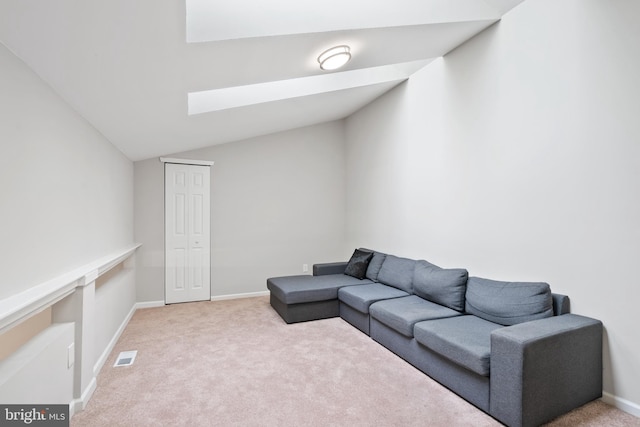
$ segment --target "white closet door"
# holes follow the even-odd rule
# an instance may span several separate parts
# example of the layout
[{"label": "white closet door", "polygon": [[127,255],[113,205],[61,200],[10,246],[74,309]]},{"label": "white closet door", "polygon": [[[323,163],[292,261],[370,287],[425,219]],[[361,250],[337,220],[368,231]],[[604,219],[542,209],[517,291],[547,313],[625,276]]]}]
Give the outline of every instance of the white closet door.
[{"label": "white closet door", "polygon": [[210,284],[210,167],[180,164],[165,163],[165,300],[166,304],[193,301],[209,300],[211,295]]}]

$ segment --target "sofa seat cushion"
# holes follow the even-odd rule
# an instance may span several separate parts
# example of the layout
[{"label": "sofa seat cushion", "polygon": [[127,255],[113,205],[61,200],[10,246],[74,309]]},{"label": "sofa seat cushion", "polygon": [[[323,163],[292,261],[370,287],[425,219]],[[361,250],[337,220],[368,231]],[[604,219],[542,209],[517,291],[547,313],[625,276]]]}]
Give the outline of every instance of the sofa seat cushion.
[{"label": "sofa seat cushion", "polygon": [[465,311],[469,314],[473,314],[486,320],[507,326],[553,316],[553,300],[549,284],[542,282],[507,282],[473,277],[469,277],[467,284],[465,306]]},{"label": "sofa seat cushion", "polygon": [[359,311],[359,312],[368,314],[370,305],[375,302],[388,299],[408,296],[409,294],[399,289],[378,283],[344,287],[338,291],[338,299],[342,302]]},{"label": "sofa seat cushion", "polygon": [[472,315],[465,315],[452,318],[425,321],[417,323],[414,328],[414,335],[417,342],[456,363],[482,376],[489,376],[490,368],[491,338],[491,331],[505,327]]},{"label": "sofa seat cushion", "polygon": [[462,315],[459,312],[423,299],[414,295],[410,296],[379,301],[372,304],[369,309],[370,316],[394,330],[408,337],[413,338],[413,326],[418,322],[426,320],[445,318]]},{"label": "sofa seat cushion", "polygon": [[362,280],[343,274],[334,274],[332,275],[313,276],[309,275],[288,276],[271,278],[267,280],[267,287],[274,296],[284,303],[288,304],[292,304],[330,300],[337,299],[339,289],[344,286],[350,286],[374,283],[369,280]]}]

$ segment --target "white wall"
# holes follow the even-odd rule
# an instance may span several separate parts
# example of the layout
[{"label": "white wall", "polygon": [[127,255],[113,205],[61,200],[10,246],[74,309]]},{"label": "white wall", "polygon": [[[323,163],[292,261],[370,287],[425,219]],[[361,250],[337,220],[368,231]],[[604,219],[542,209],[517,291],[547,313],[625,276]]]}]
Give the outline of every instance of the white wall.
[{"label": "white wall", "polygon": [[0,257],[2,264],[0,271],[0,298],[17,293],[131,244],[133,240],[133,165],[100,134],[75,112],[20,60],[0,44],[0,142],[2,149],[0,160],[0,225]]},{"label": "white wall", "polygon": [[[212,237],[211,292],[213,297],[266,291],[266,278],[279,275],[302,274],[302,264],[308,264],[310,270],[313,263],[348,259],[349,251],[345,249],[345,181],[344,124],[339,121],[168,156],[183,158],[215,161],[211,171],[211,231]],[[157,159],[135,162],[135,239],[142,244],[137,259],[137,301],[164,301],[163,202],[163,164]]]},{"label": "white wall", "polygon": [[56,323],[38,334],[31,340],[6,359],[0,363],[0,401],[4,404],[69,404],[73,398],[74,369],[68,366],[68,348],[74,341],[74,323]]},{"label": "white wall", "polygon": [[495,279],[548,281],[554,291],[570,295],[573,312],[601,319],[605,326],[605,391],[617,397],[617,403],[640,413],[640,341],[638,337],[640,285],[635,269],[640,256],[640,89],[639,25],[640,1],[540,0],[525,2],[506,15],[502,21],[441,60],[435,61],[408,81],[347,120],[348,245],[367,246],[405,256],[424,258],[446,267],[467,267],[471,274]]},{"label": "white wall", "polygon": [[135,269],[132,262],[123,262],[96,280],[95,291],[95,311],[94,357],[94,369],[96,375],[108,356],[133,312],[136,300]]},{"label": "white wall", "polygon": [[[130,247],[133,242],[133,164],[94,128],[73,110],[44,82],[0,43],[0,141],[2,152],[0,159],[0,260],[0,299],[9,297],[117,251]],[[70,403],[74,395],[74,369],[67,369],[67,348],[73,341],[76,348],[76,367],[81,361],[80,354],[89,354],[92,360],[82,360],[83,364],[93,368],[97,358],[104,352],[135,303],[135,276],[128,267],[100,278],[95,297],[96,307],[79,307],[97,318],[95,337],[93,333],[94,321],[81,325],[84,332],[91,330],[94,348],[80,353],[81,343],[75,341],[73,323],[55,323],[50,326],[52,310],[46,310],[47,316],[44,323],[38,322],[37,329],[43,328],[34,338],[31,326],[40,317],[32,317],[23,324],[0,335],[0,347],[12,346],[11,353],[0,364],[5,379],[0,386],[0,395],[20,400],[30,398],[52,403]],[[71,316],[70,321],[80,321],[77,317]]]},{"label": "white wall", "polygon": [[51,325],[52,321],[52,309],[48,308],[37,314],[32,316],[16,326],[1,334],[0,335],[0,364],[6,358],[15,352],[19,348],[31,339]]}]

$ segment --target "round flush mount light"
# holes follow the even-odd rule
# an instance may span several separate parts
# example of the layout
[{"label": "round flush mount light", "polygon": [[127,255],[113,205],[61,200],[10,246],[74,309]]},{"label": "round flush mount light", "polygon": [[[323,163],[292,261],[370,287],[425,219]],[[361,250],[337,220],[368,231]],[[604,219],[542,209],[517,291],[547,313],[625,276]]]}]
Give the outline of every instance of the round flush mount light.
[{"label": "round flush mount light", "polygon": [[350,47],[346,45],[341,45],[329,49],[321,53],[317,59],[320,64],[320,68],[323,70],[334,70],[339,68],[345,65],[351,58]]}]

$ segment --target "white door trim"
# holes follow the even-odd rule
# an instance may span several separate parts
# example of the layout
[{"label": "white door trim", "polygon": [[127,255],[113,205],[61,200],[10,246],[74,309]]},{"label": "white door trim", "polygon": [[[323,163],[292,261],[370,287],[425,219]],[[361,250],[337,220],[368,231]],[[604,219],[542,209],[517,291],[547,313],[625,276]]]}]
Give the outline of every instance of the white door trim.
[{"label": "white door trim", "polygon": [[194,160],[174,158],[161,157],[159,158],[162,163],[170,163],[179,164],[194,165],[209,166],[213,166],[214,162],[215,161],[199,160]]}]

